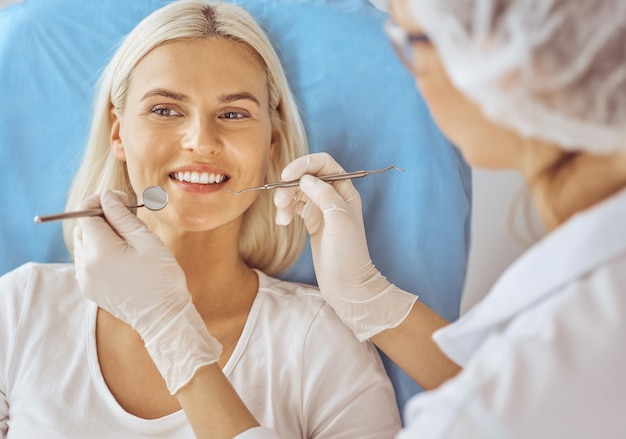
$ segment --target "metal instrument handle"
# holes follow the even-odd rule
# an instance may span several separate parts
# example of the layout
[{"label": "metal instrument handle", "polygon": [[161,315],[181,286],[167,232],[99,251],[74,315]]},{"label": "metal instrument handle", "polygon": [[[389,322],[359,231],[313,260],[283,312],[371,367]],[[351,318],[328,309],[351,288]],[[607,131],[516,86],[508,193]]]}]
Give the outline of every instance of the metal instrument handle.
[{"label": "metal instrument handle", "polygon": [[[365,177],[368,175],[382,173],[394,169],[404,173],[405,170],[395,166],[390,166],[383,169],[364,171],[366,170],[344,173],[330,174],[317,177],[326,182]],[[226,189],[226,191],[235,195],[238,195],[246,192],[258,190],[269,190],[277,188],[285,188],[298,186],[300,182],[300,178],[295,180],[285,181],[269,183],[262,186],[244,189],[240,191],[236,192]]]}]

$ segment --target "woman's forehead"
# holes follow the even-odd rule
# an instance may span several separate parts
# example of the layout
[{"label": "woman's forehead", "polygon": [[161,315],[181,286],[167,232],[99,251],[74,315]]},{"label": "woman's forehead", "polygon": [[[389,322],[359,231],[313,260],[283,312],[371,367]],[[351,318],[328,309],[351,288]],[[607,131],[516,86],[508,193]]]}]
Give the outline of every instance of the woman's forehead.
[{"label": "woman's forehead", "polygon": [[244,44],[221,38],[176,40],[159,45],[152,50],[139,61],[131,73],[129,92],[168,85],[195,91],[209,91],[216,88],[242,88],[256,95],[261,99],[267,100],[267,75],[257,56]]}]

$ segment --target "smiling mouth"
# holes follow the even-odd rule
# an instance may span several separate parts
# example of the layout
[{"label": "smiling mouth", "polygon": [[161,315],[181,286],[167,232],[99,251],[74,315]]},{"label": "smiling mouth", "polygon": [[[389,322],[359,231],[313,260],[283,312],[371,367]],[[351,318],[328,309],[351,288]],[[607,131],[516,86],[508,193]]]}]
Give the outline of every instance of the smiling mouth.
[{"label": "smiling mouth", "polygon": [[174,172],[168,175],[169,177],[175,180],[186,183],[195,184],[207,185],[224,183],[230,179],[230,177],[226,175],[204,172],[186,171],[184,172]]}]

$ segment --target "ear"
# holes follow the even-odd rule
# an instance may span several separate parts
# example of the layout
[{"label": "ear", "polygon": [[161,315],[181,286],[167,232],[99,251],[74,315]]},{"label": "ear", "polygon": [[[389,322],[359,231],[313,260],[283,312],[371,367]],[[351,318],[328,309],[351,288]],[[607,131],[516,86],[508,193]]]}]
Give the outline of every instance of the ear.
[{"label": "ear", "polygon": [[116,159],[120,161],[126,161],[125,151],[124,149],[123,142],[120,135],[120,123],[115,107],[112,107],[110,111],[111,130],[110,135],[110,144],[112,152]]}]

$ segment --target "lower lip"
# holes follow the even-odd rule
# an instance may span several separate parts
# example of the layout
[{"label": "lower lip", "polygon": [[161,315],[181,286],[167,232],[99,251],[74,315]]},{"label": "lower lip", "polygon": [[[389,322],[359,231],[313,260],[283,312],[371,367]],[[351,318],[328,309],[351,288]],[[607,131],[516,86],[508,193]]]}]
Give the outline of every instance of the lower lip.
[{"label": "lower lip", "polygon": [[176,186],[185,191],[189,192],[206,194],[215,192],[220,191],[224,188],[226,182],[210,184],[198,184],[181,181],[175,179],[170,177],[170,179]]}]

